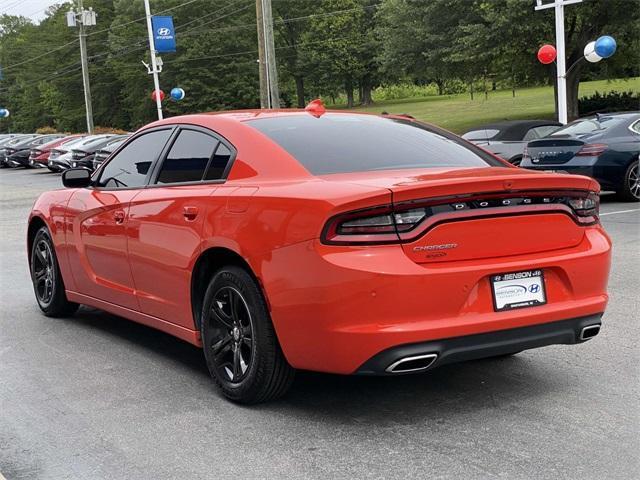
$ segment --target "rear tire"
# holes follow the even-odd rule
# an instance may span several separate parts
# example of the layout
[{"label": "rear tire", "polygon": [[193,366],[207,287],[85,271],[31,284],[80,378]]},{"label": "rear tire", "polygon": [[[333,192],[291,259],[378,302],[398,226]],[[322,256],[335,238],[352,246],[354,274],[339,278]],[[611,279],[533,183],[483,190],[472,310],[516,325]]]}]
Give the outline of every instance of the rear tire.
[{"label": "rear tire", "polygon": [[522,161],[522,156],[519,156],[512,158],[509,160],[512,165],[517,166],[519,167]]},{"label": "rear tire", "polygon": [[68,301],[54,246],[48,229],[43,226],[36,233],[31,250],[30,271],[35,294],[38,305],[45,315],[51,317],[64,317],[72,315],[77,311],[79,305]]},{"label": "rear tire", "polygon": [[293,382],[295,371],[287,362],[282,352],[271,321],[265,301],[257,283],[244,269],[229,265],[216,272],[210,282],[205,294],[203,308],[201,314],[201,333],[206,363],[212,377],[225,397],[235,402],[246,404],[253,404],[273,400],[285,394]]},{"label": "rear tire", "polygon": [[635,160],[630,163],[625,173],[621,187],[616,193],[618,198],[623,201],[632,202],[636,202],[640,201],[640,171],[639,160]]}]

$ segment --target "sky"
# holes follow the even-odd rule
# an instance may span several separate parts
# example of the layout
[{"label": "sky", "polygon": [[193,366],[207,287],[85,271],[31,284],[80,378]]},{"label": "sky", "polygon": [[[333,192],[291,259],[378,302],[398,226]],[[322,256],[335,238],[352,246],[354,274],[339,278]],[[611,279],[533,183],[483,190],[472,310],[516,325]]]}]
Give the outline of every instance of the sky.
[{"label": "sky", "polygon": [[70,0],[0,0],[0,14],[20,15],[31,18],[36,23],[41,21],[45,16],[46,9],[51,5],[65,3],[70,3]]}]

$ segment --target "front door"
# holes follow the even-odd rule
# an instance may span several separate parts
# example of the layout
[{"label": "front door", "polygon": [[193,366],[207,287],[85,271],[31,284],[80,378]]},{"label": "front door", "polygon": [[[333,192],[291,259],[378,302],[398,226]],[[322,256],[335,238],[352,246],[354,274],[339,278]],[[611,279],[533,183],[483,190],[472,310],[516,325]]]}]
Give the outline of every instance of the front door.
[{"label": "front door", "polygon": [[93,187],[74,191],[68,204],[69,223],[66,238],[69,249],[69,260],[76,287],[79,293],[127,308],[139,310],[139,304],[137,299],[127,251],[127,226],[130,202],[144,189],[150,175],[151,167],[160,155],[172,131],[171,127],[143,133],[129,141],[102,169]]}]

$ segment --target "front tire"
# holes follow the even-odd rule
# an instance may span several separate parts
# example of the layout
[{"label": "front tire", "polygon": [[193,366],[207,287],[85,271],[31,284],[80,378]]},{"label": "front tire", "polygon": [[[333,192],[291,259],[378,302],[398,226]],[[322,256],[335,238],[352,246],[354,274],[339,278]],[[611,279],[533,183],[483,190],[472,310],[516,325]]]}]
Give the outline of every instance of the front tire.
[{"label": "front tire", "polygon": [[625,173],[621,187],[616,194],[621,200],[631,202],[636,202],[640,201],[640,171],[639,160],[635,160],[629,165]]},{"label": "front tire", "polygon": [[238,403],[253,404],[273,400],[284,395],[292,384],[295,372],[285,359],[276,336],[264,299],[257,283],[245,270],[234,266],[228,266],[215,273],[206,291],[201,316],[201,333],[205,358],[211,375],[225,397]]},{"label": "front tire", "polygon": [[30,269],[32,281],[38,305],[45,315],[51,317],[63,317],[73,315],[80,305],[68,301],[54,246],[48,229],[43,226],[36,233],[31,250]]}]

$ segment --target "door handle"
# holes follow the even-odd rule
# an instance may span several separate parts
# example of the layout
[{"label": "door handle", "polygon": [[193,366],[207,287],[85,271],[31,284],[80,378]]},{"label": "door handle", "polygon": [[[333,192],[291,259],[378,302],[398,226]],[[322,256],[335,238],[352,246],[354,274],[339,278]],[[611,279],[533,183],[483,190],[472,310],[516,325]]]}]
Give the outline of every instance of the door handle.
[{"label": "door handle", "polygon": [[198,208],[194,206],[185,206],[183,210],[183,214],[186,220],[193,221],[197,216],[199,212]]},{"label": "door handle", "polygon": [[114,217],[116,224],[121,224],[124,222],[125,216],[125,212],[121,210],[118,210],[114,212]]}]

